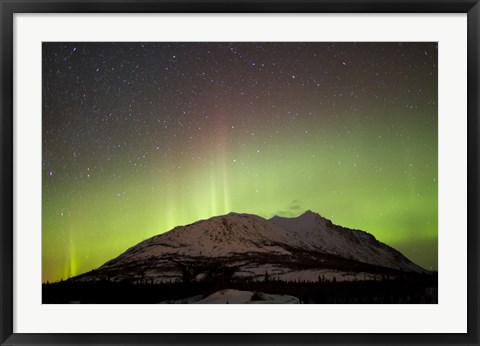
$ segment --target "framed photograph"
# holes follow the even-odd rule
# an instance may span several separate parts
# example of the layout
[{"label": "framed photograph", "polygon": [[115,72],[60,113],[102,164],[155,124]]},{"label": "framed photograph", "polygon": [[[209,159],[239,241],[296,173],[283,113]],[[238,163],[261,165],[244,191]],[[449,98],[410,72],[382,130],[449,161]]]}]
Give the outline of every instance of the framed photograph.
[{"label": "framed photograph", "polygon": [[1,345],[52,344],[185,344],[292,344],[421,344],[478,345],[478,162],[479,6],[477,1],[408,2],[319,1],[305,2],[135,2],[1,1],[2,34],[2,120]]}]

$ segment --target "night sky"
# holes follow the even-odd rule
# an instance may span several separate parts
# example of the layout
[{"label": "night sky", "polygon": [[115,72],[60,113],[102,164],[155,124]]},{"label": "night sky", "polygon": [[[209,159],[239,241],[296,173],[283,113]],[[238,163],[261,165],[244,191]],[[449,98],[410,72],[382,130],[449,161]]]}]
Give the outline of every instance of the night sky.
[{"label": "night sky", "polygon": [[437,269],[437,84],[437,43],[43,43],[43,115],[42,220],[43,281],[56,281],[96,268],[138,242],[177,226],[229,212],[252,213],[268,218],[274,215],[296,216],[309,209],[343,226],[364,230],[404,253],[409,259],[426,268]]}]

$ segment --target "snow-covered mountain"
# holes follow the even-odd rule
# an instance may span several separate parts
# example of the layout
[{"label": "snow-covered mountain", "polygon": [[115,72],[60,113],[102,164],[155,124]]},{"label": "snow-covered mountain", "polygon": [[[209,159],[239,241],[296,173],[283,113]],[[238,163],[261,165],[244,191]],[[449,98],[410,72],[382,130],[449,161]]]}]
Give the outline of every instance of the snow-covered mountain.
[{"label": "snow-covered mountain", "polygon": [[284,280],[297,280],[316,281],[320,277],[333,277],[337,280],[370,279],[397,271],[414,272],[426,272],[396,250],[376,240],[372,235],[362,231],[348,229],[337,225],[315,213],[309,211],[295,218],[285,218],[276,216],[269,220],[255,215],[231,213],[196,222],[189,225],[177,227],[168,232],[158,235],[139,243],[94,271],[78,276],[72,280],[88,281],[95,280],[164,282],[187,281],[200,281],[219,275],[238,280],[247,278],[255,280],[264,280],[268,277]]}]

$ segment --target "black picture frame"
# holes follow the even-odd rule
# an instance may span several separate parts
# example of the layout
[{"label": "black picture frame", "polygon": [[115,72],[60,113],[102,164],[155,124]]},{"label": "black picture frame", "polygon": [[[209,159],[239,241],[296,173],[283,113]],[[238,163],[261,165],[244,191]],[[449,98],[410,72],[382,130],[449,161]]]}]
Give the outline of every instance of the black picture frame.
[{"label": "black picture frame", "polygon": [[[479,269],[478,204],[479,186],[478,182],[479,116],[479,28],[480,6],[478,0],[408,0],[404,1],[372,0],[250,0],[242,1],[208,0],[166,0],[117,0],[81,1],[51,0],[0,0],[1,22],[1,162],[0,177],[2,194],[0,216],[2,227],[0,234],[1,306],[0,345],[87,345],[196,345],[200,344],[225,345],[283,344],[292,345],[320,344],[325,345],[357,345],[386,344],[420,345],[479,345]],[[230,13],[240,13],[467,13],[468,27],[468,154],[468,305],[467,316],[468,332],[464,334],[296,334],[122,334],[22,334],[13,332],[13,296],[13,234],[14,230],[13,217],[14,200],[13,187],[14,174],[13,161],[14,157],[13,136],[13,17],[15,13]]]}]

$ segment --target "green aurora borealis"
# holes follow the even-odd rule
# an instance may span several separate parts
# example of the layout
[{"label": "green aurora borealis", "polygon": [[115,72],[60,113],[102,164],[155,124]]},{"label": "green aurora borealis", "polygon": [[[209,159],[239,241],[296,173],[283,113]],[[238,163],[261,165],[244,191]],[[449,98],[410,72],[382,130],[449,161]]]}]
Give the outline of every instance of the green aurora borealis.
[{"label": "green aurora borealis", "polygon": [[274,215],[297,216],[310,209],[340,225],[363,230],[402,252],[411,260],[428,269],[437,267],[437,43],[43,43],[43,219],[42,223],[43,281],[58,281],[96,268],[140,241],[178,226],[232,211],[255,214],[268,218]]}]

